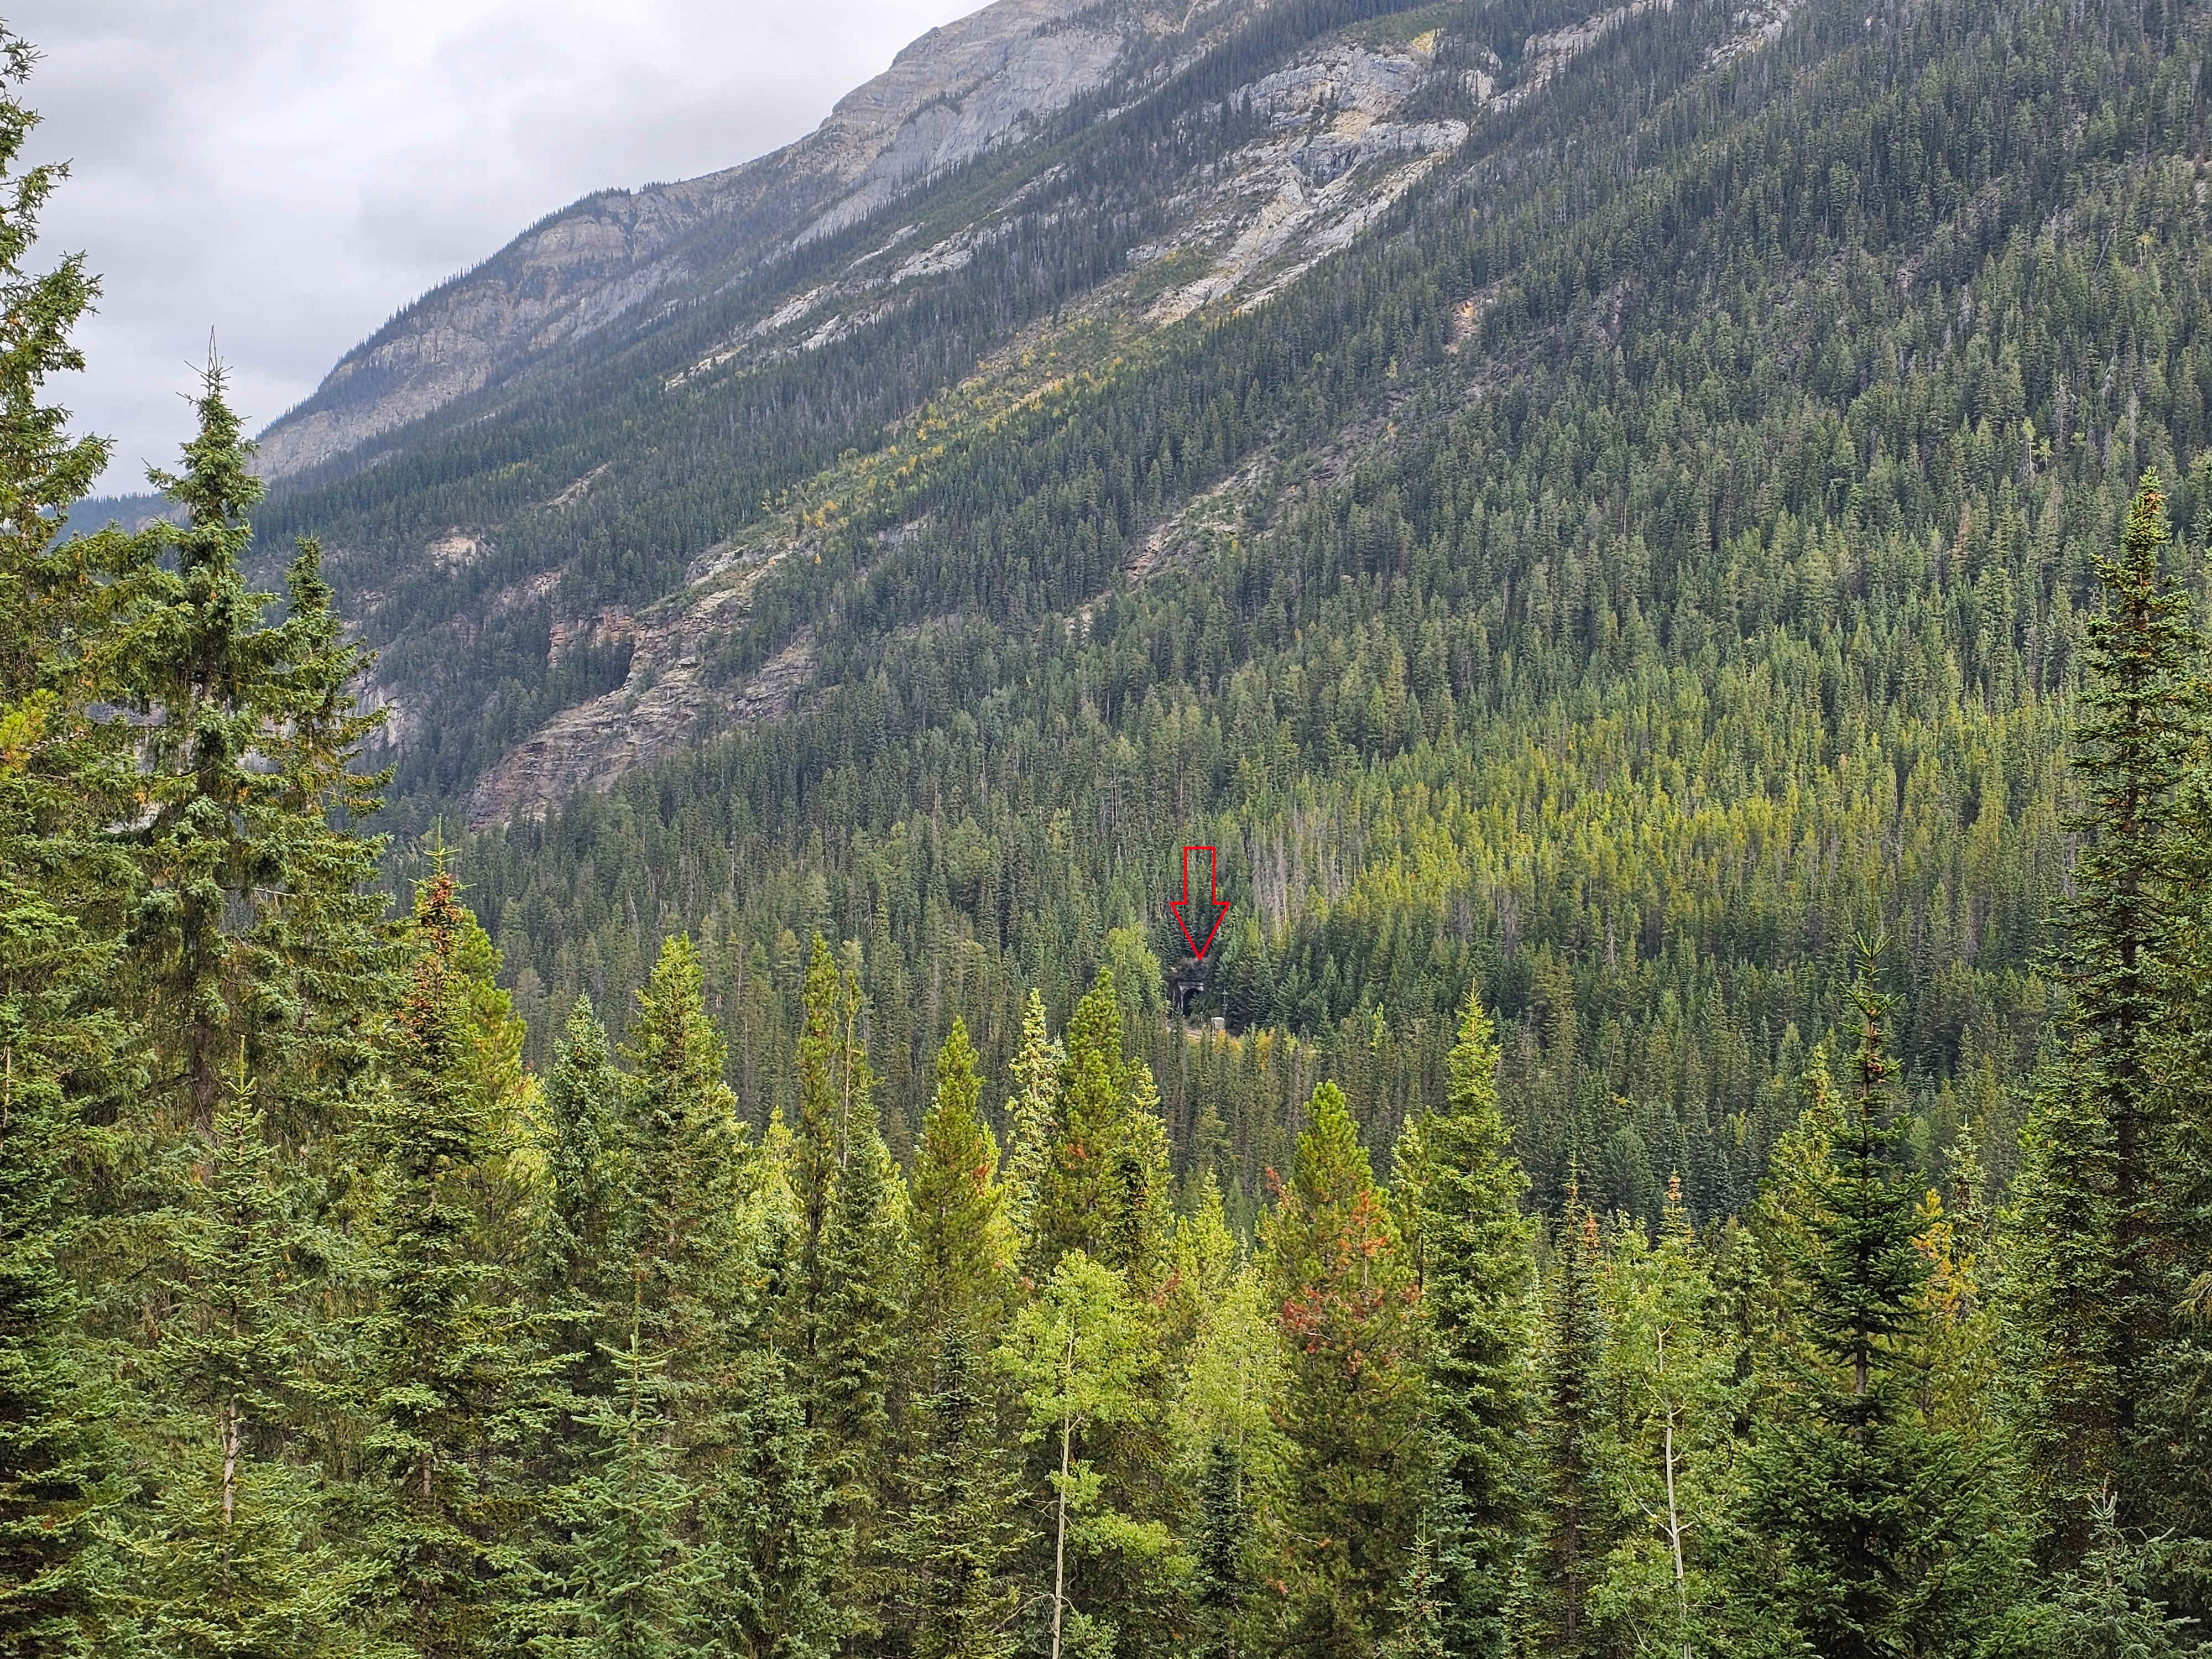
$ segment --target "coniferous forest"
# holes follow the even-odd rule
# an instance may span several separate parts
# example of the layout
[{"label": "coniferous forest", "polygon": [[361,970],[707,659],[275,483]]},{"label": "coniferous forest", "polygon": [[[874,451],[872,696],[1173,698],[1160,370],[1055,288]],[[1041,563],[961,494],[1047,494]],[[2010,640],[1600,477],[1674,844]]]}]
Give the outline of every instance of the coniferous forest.
[{"label": "coniferous forest", "polygon": [[[458,788],[547,681],[480,656],[485,727],[385,762],[365,646],[307,527],[401,511],[398,467],[269,499],[213,360],[155,521],[88,530],[78,508],[108,458],[54,403],[97,277],[32,247],[61,170],[24,166],[35,53],[0,38],[0,1655],[234,1658],[1506,1659],[1509,1655],[2153,1659],[2212,1649],[2212,434],[2204,17],[2193,9],[2039,5],[1824,14],[1720,89],[1598,97],[1701,46],[1688,1],[1635,15],[1589,90],[1498,138],[1489,210],[1409,212],[1266,307],[1203,322],[1001,423],[780,575],[726,651],[733,673],[802,624],[830,672],[789,718],[687,750],[538,823],[459,833]],[[1163,578],[1114,585],[1133,528],[1243,465],[1259,440],[1353,407],[1409,433]],[[1166,873],[1181,839],[1230,848],[1232,914],[1194,1024],[1177,1001]],[[1494,396],[1446,401],[1437,376],[1479,345],[1513,363]],[[842,449],[842,429],[752,456],[745,493]],[[564,442],[596,414],[530,411]]]}]

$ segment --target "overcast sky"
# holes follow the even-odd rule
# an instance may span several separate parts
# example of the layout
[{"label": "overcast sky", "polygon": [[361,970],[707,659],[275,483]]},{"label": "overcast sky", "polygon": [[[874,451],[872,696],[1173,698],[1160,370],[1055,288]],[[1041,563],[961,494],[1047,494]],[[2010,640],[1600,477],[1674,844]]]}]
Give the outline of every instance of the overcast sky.
[{"label": "overcast sky", "polygon": [[897,49],[930,27],[979,8],[981,0],[0,0],[0,15],[46,54],[27,95],[44,117],[30,159],[70,159],[74,173],[46,210],[40,256],[83,250],[105,284],[99,314],[79,331],[90,368],[58,386],[78,427],[118,441],[104,491],[138,490],[147,461],[172,462],[185,430],[182,402],[211,329],[234,371],[236,405],[256,430],[307,394],[337,359],[414,295],[491,253],[533,220],[593,189],[696,175],[774,149],[815,126],[842,94],[885,68]]}]

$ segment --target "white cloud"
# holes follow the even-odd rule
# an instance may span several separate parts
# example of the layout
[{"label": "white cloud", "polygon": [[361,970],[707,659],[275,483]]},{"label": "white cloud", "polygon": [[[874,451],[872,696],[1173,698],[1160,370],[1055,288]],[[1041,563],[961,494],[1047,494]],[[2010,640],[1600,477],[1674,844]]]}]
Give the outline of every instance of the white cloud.
[{"label": "white cloud", "polygon": [[211,328],[233,369],[236,404],[256,428],[306,396],[339,356],[417,293],[490,254],[533,220],[595,188],[686,177],[732,165],[799,137],[911,39],[976,7],[966,0],[16,0],[7,21],[45,54],[26,95],[44,117],[29,159],[70,159],[74,173],[46,209],[40,257],[82,249],[105,284],[99,314],[79,331],[90,368],[57,388],[79,426],[117,439],[105,489],[138,489],[146,462],[170,462],[185,430],[183,403]]}]

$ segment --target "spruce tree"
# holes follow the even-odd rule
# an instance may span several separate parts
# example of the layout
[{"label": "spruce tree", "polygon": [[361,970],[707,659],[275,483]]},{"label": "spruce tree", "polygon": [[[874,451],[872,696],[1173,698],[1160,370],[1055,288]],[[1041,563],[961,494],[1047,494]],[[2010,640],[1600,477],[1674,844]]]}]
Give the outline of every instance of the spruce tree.
[{"label": "spruce tree", "polygon": [[814,1423],[812,1382],[822,1342],[826,1271],[823,1256],[844,1147],[844,1106],[839,1066],[843,990],[835,958],[818,933],[812,942],[802,991],[802,1025],[798,1050],[798,1115],[790,1128],[789,1179],[796,1211],[784,1315],[789,1350],[805,1380],[807,1421]]},{"label": "spruce tree", "polygon": [[520,1588],[514,1413],[534,1386],[528,1331],[495,1253],[484,1249],[483,1178],[506,1152],[497,1142],[501,1103],[483,1097],[476,1003],[481,989],[461,966],[474,921],[459,901],[454,878],[441,870],[417,888],[409,987],[394,1018],[389,1098],[374,1127],[383,1164],[374,1237],[377,1301],[363,1334],[371,1425],[364,1443],[374,1480],[375,1514],[369,1540],[387,1588],[390,1637],[424,1659],[452,1659],[484,1649],[515,1613]]},{"label": "spruce tree", "polygon": [[587,996],[580,996],[565,1024],[557,1058],[543,1091],[544,1189],[537,1229],[535,1291],[543,1302],[555,1352],[569,1356],[564,1365],[571,1386],[584,1386],[588,1374],[604,1371],[602,1346],[620,1337],[614,1316],[631,1297],[632,1284],[623,1246],[631,1220],[627,1202],[630,1170],[624,1120],[623,1079],[614,1066],[606,1032]]},{"label": "spruce tree", "polygon": [[1544,1652],[1571,1656],[1594,1650],[1587,1603],[1598,1566],[1608,1547],[1595,1462],[1597,1381],[1603,1334],[1599,1299],[1600,1249],[1596,1218],[1582,1202],[1577,1184],[1571,1179],[1553,1254],[1541,1364],[1539,1460],[1544,1491],[1541,1530],[1533,1565],[1537,1595],[1537,1644]]},{"label": "spruce tree", "polygon": [[1198,1516],[1192,1555],[1194,1565],[1190,1593],[1196,1633],[1195,1650],[1201,1659],[1235,1659],[1243,1651],[1242,1626],[1253,1586],[1249,1555],[1253,1524],[1243,1492],[1243,1474],[1236,1451],[1227,1439],[1218,1437],[1210,1443],[1198,1486]]},{"label": "spruce tree", "polygon": [[1061,1255],[1078,1249],[1129,1273],[1133,1285],[1148,1291],[1156,1286],[1164,1267],[1170,1222],[1170,1187],[1164,1132],[1158,1117],[1157,1090],[1146,1066],[1125,1054],[1121,1012],[1110,973],[1102,969],[1091,990],[1079,1000],[1067,1026],[1062,1069],[1055,1092],[1054,1120],[1035,1212],[1032,1264],[1036,1277],[1048,1276]]},{"label": "spruce tree", "polygon": [[302,543],[289,572],[283,618],[264,619],[273,596],[252,589],[242,569],[253,531],[246,516],[264,493],[219,363],[210,361],[194,409],[199,424],[178,472],[149,475],[186,514],[183,526],[161,529],[176,563],[161,574],[135,657],[131,696],[144,716],[143,826],[131,838],[143,867],[143,892],[132,923],[128,994],[150,1030],[155,1099],[169,1103],[167,1122],[206,1134],[240,1043],[248,1071],[270,1096],[271,1128],[293,1147],[331,1129],[337,1105],[370,1060],[368,1023],[383,1001],[389,957],[379,920],[385,899],[374,890],[380,843],[351,827],[378,809],[377,779],[352,770],[356,750],[382,718],[359,711],[352,694],[369,653],[347,641],[314,543]]},{"label": "spruce tree", "polygon": [[1480,997],[1471,992],[1449,1055],[1447,1109],[1419,1120],[1419,1158],[1410,1160],[1405,1200],[1422,1273],[1419,1334],[1435,1439],[1427,1523],[1434,1542],[1443,1640],[1455,1659],[1480,1659],[1504,1653],[1510,1636],[1509,1604],[1522,1540],[1527,1501],[1517,1450],[1528,1421],[1521,1367],[1533,1265],[1528,1227],[1519,1209],[1526,1184],[1499,1107],[1496,1085],[1498,1050]]},{"label": "spruce tree", "polygon": [[718,1409],[713,1389],[741,1332],[748,1249],[745,1200],[755,1176],[753,1157],[725,1075],[726,1047],[706,1008],[702,964],[688,935],[667,939],[639,1000],[624,1053],[629,1069],[625,1136],[630,1267],[636,1282],[643,1342],[667,1360],[667,1406],[684,1435],[709,1432],[696,1423]]},{"label": "spruce tree", "polygon": [[935,1383],[915,1407],[920,1426],[916,1446],[900,1472],[904,1499],[902,1523],[891,1553],[904,1574],[896,1599],[906,1607],[911,1652],[919,1659],[1006,1659],[1015,1650],[1020,1591],[1011,1573],[1018,1546],[1018,1480],[995,1434],[995,1413],[979,1381],[975,1358],[963,1325],[951,1324],[935,1359]]},{"label": "spruce tree", "polygon": [[2176,810],[2199,719],[2188,599],[2164,571],[2164,497],[2154,475],[2146,475],[2129,508],[2120,549],[2095,561],[2104,602],[2088,625],[2072,769],[2078,798],[2070,825],[2083,838],[2070,896],[2060,906],[2065,940],[2060,963],[2071,996],[2063,1052],[2045,1074],[2025,1138],[2019,1273],[2030,1345],[2029,1462],[2039,1474],[2054,1562],[2078,1562],[2090,1543],[2090,1500],[2108,1486],[2118,1494],[2123,1524],[2132,1523],[2162,1478],[2158,1448],[2143,1436],[2142,1415],[2172,1319],[2174,1287],[2163,1270],[2176,1220],[2160,1161],[2171,1142],[2155,1050],[2177,1015],[2174,880],[2182,862]]},{"label": "spruce tree", "polygon": [[41,1658],[94,1652],[106,1639],[101,1590],[109,1579],[97,1539],[119,1450],[106,1427],[114,1405],[79,1329],[84,1306],[64,1263],[83,1246],[94,1196],[69,1169],[88,1119],[110,1119],[130,1082],[127,1033],[106,994],[135,872],[115,854],[107,828],[130,815],[134,733],[96,714],[98,704],[125,698],[132,623],[151,569],[146,544],[116,533],[63,538],[56,532],[107,463],[106,441],[68,434],[66,411],[40,400],[48,377],[84,367],[70,336],[98,291],[78,255],[35,275],[25,268],[41,210],[67,170],[18,164],[37,118],[17,95],[37,58],[30,44],[0,27],[0,1652]]},{"label": "spruce tree", "polygon": [[1887,1004],[1863,969],[1851,994],[1862,1025],[1850,1090],[1838,1108],[1817,1101],[1810,1110],[1837,1123],[1816,1165],[1806,1171],[1792,1260],[1780,1263],[1784,1340],[1747,1456],[1747,1545],[1739,1563],[1741,1593],[1765,1613],[1771,1631],[1793,1632],[1816,1652],[1836,1658],[1960,1650],[1990,1609],[1979,1600],[1996,1577],[1984,1470],[1954,1432],[1930,1426],[1912,1396],[1916,1346],[1924,1331],[1929,1262],[1917,1243],[1919,1209],[1889,1095],[1893,1067],[1883,1046]]},{"label": "spruce tree", "polygon": [[1032,988],[1025,1002],[1021,1043],[1010,1065],[1012,1088],[1008,1100],[1009,1136],[1006,1173],[1007,1214],[1018,1246],[1025,1257],[1034,1257],[1036,1212],[1048,1164],[1059,1081],[1066,1064],[1065,1050],[1049,1034],[1042,996]]},{"label": "spruce tree", "polygon": [[594,1454],[555,1502],[562,1521],[578,1540],[559,1586],[554,1633],[538,1645],[551,1659],[653,1659],[698,1651],[696,1559],[682,1531],[690,1493],[678,1470],[659,1391],[660,1365],[639,1346],[641,1322],[634,1311],[628,1346],[612,1354],[620,1381],[612,1395],[590,1402],[580,1431],[588,1437]]},{"label": "spruce tree", "polygon": [[314,1310],[328,1287],[325,1270],[334,1243],[307,1213],[302,1194],[271,1145],[251,1079],[239,1075],[219,1107],[207,1143],[194,1143],[193,1166],[178,1182],[158,1265],[167,1322],[145,1362],[150,1522],[131,1551],[138,1571],[128,1589],[143,1639],[159,1653],[220,1659],[273,1659],[351,1651],[370,1576],[364,1564],[327,1538],[321,1472],[301,1463],[294,1425],[313,1417],[319,1383],[312,1366],[320,1340]]},{"label": "spruce tree", "polygon": [[970,1349],[994,1344],[1012,1299],[1013,1237],[1006,1215],[1006,1189],[999,1178],[999,1146],[978,1110],[981,1086],[976,1055],[963,1022],[957,1017],[937,1058],[937,1090],[917,1146],[908,1204],[913,1244],[911,1323],[919,1340],[929,1346],[956,1328],[964,1333]]},{"label": "spruce tree", "polygon": [[[574,1625],[584,1542],[598,1522],[584,1486],[595,1478],[606,1444],[629,1445],[629,1413],[644,1413],[657,1425],[665,1422],[660,1397],[663,1362],[656,1356],[646,1377],[628,1329],[639,1322],[641,1285],[631,1269],[623,1078],[613,1065],[608,1038],[586,996],[579,998],[566,1023],[558,1056],[543,1091],[539,1139],[544,1169],[534,1229],[529,1291],[548,1367],[532,1455],[533,1480],[549,1493],[538,1553],[542,1578],[551,1596],[540,1626],[552,1638]],[[623,1474],[641,1502],[650,1469],[635,1463]]]},{"label": "spruce tree", "polygon": [[749,1146],[725,1076],[726,1047],[706,1008],[702,967],[692,941],[679,933],[664,943],[627,1042],[629,1253],[641,1335],[662,1367],[656,1391],[684,1502],[678,1537],[690,1555],[682,1577],[692,1601],[687,1619],[701,1651],[714,1655],[815,1654],[827,1650],[834,1627],[833,1575],[842,1565],[805,1410],[801,1367],[770,1342],[775,1279],[792,1276],[778,1231],[763,1224],[759,1161]]},{"label": "spruce tree", "polygon": [[837,1182],[823,1251],[822,1328],[807,1393],[817,1468],[829,1494],[830,1516],[845,1539],[846,1610],[853,1630],[871,1628],[884,1568],[882,1516],[889,1478],[883,1455],[891,1425],[892,1394],[900,1368],[901,1314],[906,1291],[908,1249],[898,1170],[874,1122],[872,1105],[861,1102],[854,1108],[866,1115]]},{"label": "spruce tree", "polygon": [[1419,1296],[1340,1090],[1327,1082],[1316,1088],[1290,1179],[1262,1228],[1288,1364],[1282,1419],[1291,1445],[1275,1571],[1286,1584],[1282,1642],[1287,1650],[1320,1655],[1370,1655],[1389,1628],[1390,1599],[1398,1589],[1413,1536],[1425,1466],[1416,1428],[1420,1401],[1411,1340]]}]

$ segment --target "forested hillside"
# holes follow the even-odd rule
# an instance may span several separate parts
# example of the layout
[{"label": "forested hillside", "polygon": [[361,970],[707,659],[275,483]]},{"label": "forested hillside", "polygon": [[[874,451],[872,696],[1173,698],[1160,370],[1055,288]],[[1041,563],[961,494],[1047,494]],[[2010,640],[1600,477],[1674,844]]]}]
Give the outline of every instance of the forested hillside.
[{"label": "forested hillside", "polygon": [[[2056,996],[2037,966],[2067,859],[2057,762],[2094,550],[2112,544],[2126,489],[2146,465],[2177,481],[2176,521],[2197,521],[2203,253],[2196,14],[2077,27],[2058,9],[1916,9],[1879,21],[1808,9],[1767,46],[1708,63],[1726,15],[1687,5],[1623,20],[1528,99],[1478,120],[1465,149],[1376,231],[1258,308],[1121,339],[1100,319],[1033,344],[1025,401],[988,377],[947,394],[787,510],[802,551],[757,568],[744,608],[696,648],[733,685],[799,639],[811,668],[795,708],[483,838],[464,860],[535,1030],[586,989],[618,1020],[662,933],[694,927],[747,1065],[733,1081],[753,1121],[792,1098],[798,962],[812,932],[860,941],[896,1147],[927,1103],[929,1060],[957,1008],[994,1066],[1012,1053],[1027,988],[1046,987],[1061,1016],[1097,965],[1117,961],[1177,1136],[1249,1206],[1315,1075],[1339,1075],[1361,1121],[1386,1134],[1438,1090],[1455,1006],[1471,980],[1501,1018],[1520,1148],[1551,1203],[1576,1158],[1607,1201],[1650,1218],[1674,1173],[1699,1216],[1739,1210],[1788,1121],[1804,1055],[1841,1018],[1850,940],[1887,935],[1906,1087],[1924,1151],[1969,1125],[2007,1169],[2018,1097]],[[1158,1023],[1149,951],[1172,969],[1180,943],[1166,908],[1184,842],[1217,842],[1234,902],[1206,1000],[1240,1041],[1194,1045]]]},{"label": "forested hillside", "polygon": [[[82,500],[106,454],[51,403],[94,278],[29,255],[54,171],[20,169],[31,51],[7,36],[0,125],[0,1654],[896,1659],[1498,1659],[1522,1655],[2164,1658],[2204,1650],[2212,1587],[2212,644],[2202,618],[2212,523],[2203,9],[1486,5],[1281,0],[1138,17],[1098,88],[824,236],[769,248],[270,491],[212,362],[160,519],[126,532]],[[1231,910],[1186,1018],[1181,848],[1216,845]]]}]

